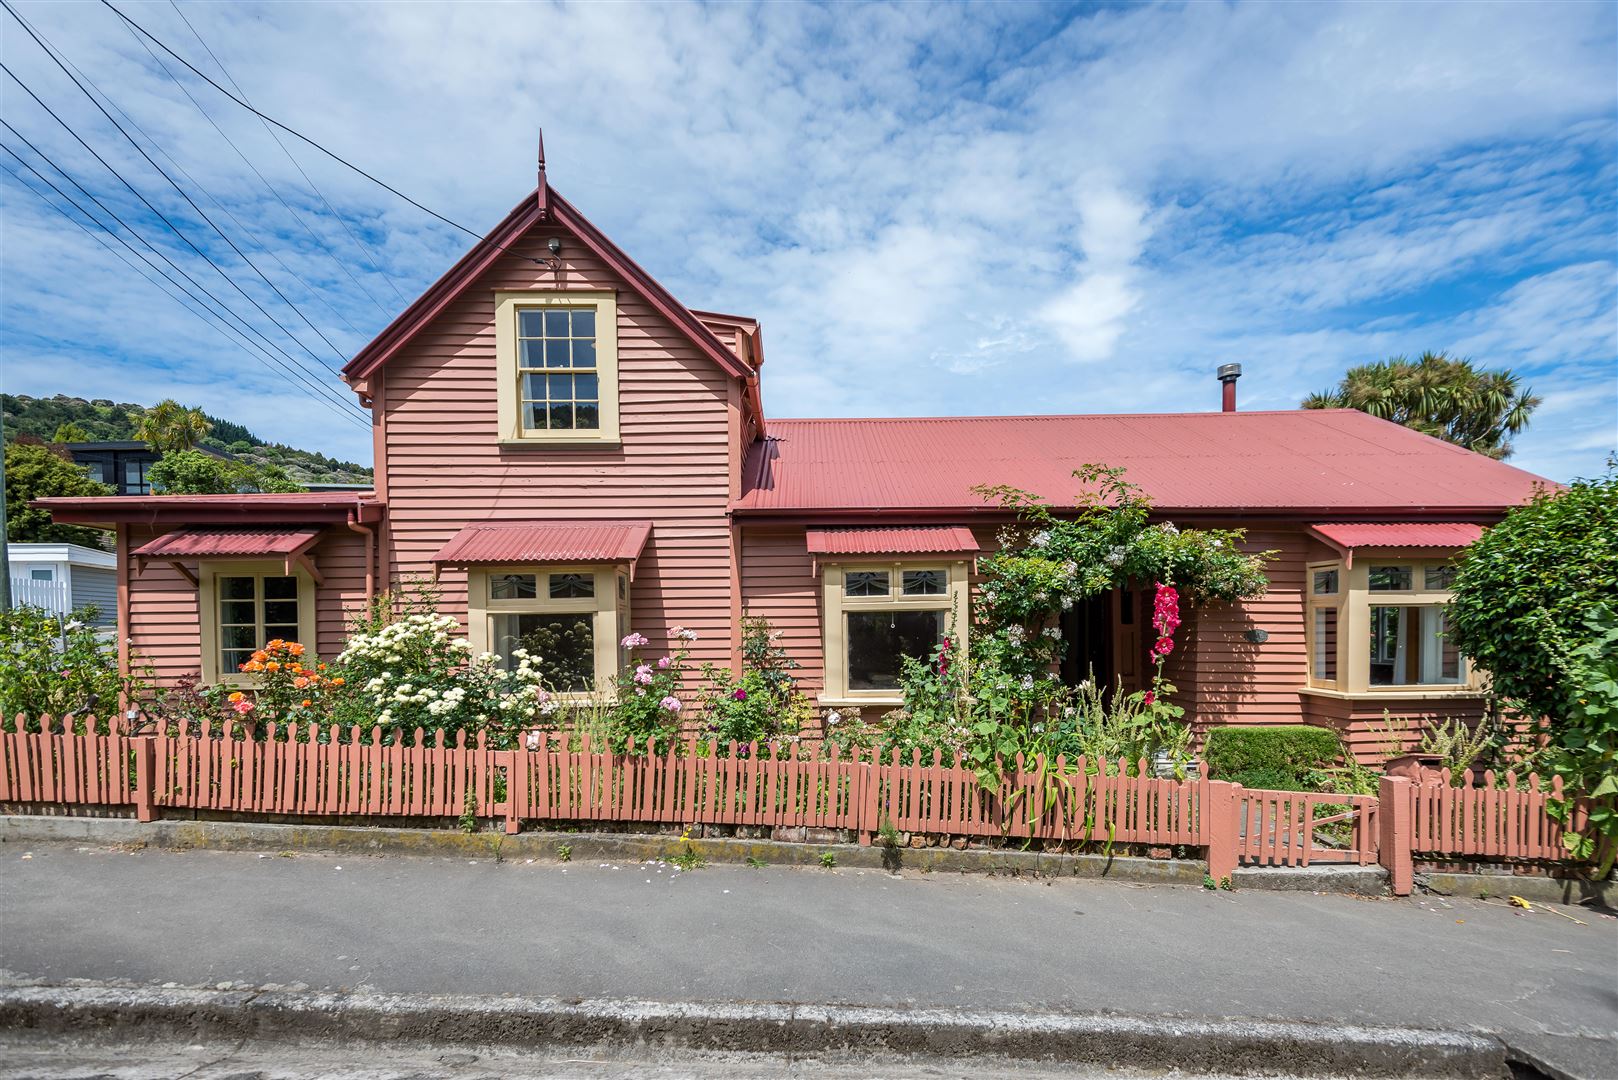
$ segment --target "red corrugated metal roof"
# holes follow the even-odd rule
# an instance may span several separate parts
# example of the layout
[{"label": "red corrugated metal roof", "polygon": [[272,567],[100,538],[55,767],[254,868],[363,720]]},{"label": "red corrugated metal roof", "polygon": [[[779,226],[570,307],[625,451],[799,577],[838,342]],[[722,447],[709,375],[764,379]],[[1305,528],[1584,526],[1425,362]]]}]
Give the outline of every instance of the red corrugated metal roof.
[{"label": "red corrugated metal roof", "polygon": [[50,510],[56,522],[104,524],[122,522],[212,525],[304,523],[322,521],[340,522],[351,517],[367,523],[381,519],[386,507],[371,490],[209,495],[159,495],[135,496],[57,497],[35,500],[33,505]]},{"label": "red corrugated metal roof", "polygon": [[1410,549],[1433,549],[1452,550],[1470,545],[1481,537],[1483,529],[1480,525],[1467,523],[1421,522],[1417,523],[1324,523],[1311,525],[1310,530],[1331,545],[1346,550],[1358,548]]},{"label": "red corrugated metal roof", "polygon": [[495,521],[475,523],[464,527],[431,558],[433,562],[450,564],[497,563],[635,562],[651,534],[652,523],[648,521],[616,521],[580,520],[576,521]]},{"label": "red corrugated metal roof", "polygon": [[924,554],[976,554],[979,547],[970,529],[964,527],[936,526],[928,527],[809,529],[806,533],[808,553],[817,556]]},{"label": "red corrugated metal roof", "polygon": [[311,544],[318,538],[322,530],[318,528],[288,528],[284,529],[183,529],[165,534],[134,550],[131,554],[140,558],[163,559],[275,557],[286,557],[297,553]]},{"label": "red corrugated metal roof", "polygon": [[1119,467],[1164,510],[1311,510],[1496,512],[1527,500],[1541,477],[1355,410],[1298,410],[1266,412],[1070,416],[772,420],[769,438],[752,444],[744,472],[744,491],[735,508],[742,513],[790,513],[881,510],[950,511],[991,508],[972,488],[981,484],[1007,484],[1034,493],[1056,506],[1072,506],[1080,489],[1071,472],[1087,462]]}]

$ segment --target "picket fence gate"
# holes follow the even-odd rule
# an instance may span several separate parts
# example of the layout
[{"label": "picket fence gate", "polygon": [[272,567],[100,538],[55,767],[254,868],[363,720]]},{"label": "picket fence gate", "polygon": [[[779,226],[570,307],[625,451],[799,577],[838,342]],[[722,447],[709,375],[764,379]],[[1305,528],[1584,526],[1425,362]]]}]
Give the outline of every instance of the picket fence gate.
[{"label": "picket fence gate", "polygon": [[[1563,859],[1563,828],[1547,811],[1563,783],[1507,773],[1502,788],[1489,773],[1482,788],[1384,777],[1377,797],[1264,791],[1204,778],[1181,781],[1154,777],[1149,763],[1025,758],[1002,764],[999,786],[987,789],[958,756],[862,752],[807,755],[799,745],[651,741],[631,754],[552,733],[529,733],[513,749],[493,749],[487,735],[326,725],[268,725],[259,740],[204,724],[197,730],[133,735],[122,721],[42,719],[36,731],[20,716],[0,736],[0,803],[133,806],[142,821],[169,809],[273,815],[502,818],[509,833],[526,821],[755,826],[847,830],[868,845],[883,828],[938,836],[1101,845],[1103,852],[1123,844],[1206,849],[1210,876],[1223,879],[1241,865],[1377,864],[1387,867],[1396,895],[1410,892],[1415,854],[1549,860]],[[1582,808],[1574,807],[1573,828],[1582,824]]]}]

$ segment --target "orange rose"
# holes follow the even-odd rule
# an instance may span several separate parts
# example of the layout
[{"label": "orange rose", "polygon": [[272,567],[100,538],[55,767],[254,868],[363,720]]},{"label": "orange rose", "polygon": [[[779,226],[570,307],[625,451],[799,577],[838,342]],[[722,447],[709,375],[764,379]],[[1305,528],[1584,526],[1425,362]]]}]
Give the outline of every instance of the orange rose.
[{"label": "orange rose", "polygon": [[252,654],[251,659],[254,661],[262,663],[269,658],[264,650],[257,650]]},{"label": "orange rose", "polygon": [[330,680],[332,686],[341,686],[345,684],[345,680],[341,677],[337,677]]},{"label": "orange rose", "polygon": [[300,643],[295,642],[288,645],[288,650],[292,656],[302,656],[305,651],[305,647]]},{"label": "orange rose", "polygon": [[309,686],[310,681],[307,677],[299,676],[293,679],[293,688],[303,689]]},{"label": "orange rose", "polygon": [[240,690],[229,694],[227,700],[233,703],[240,701],[244,698],[244,694]]},{"label": "orange rose", "polygon": [[279,663],[272,661],[264,665],[266,671],[273,673],[279,671],[281,666]]},{"label": "orange rose", "polygon": [[308,709],[311,705],[311,699],[305,699],[301,701],[301,706]]}]

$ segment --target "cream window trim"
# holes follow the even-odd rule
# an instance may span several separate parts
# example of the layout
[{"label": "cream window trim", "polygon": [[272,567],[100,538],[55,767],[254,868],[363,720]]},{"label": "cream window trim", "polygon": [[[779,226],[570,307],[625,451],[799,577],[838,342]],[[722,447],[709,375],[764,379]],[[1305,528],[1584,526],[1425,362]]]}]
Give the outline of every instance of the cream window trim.
[{"label": "cream window trim", "polygon": [[[616,293],[609,290],[495,292],[495,331],[499,440],[502,445],[586,446],[617,443],[619,439],[619,368]],[[555,308],[594,308],[596,331],[596,369],[599,398],[599,429],[581,431],[576,429],[557,431],[524,427],[518,353],[518,318],[521,311]]]},{"label": "cream window trim", "polygon": [[[818,702],[824,706],[847,707],[902,704],[902,694],[896,690],[852,690],[848,689],[846,619],[849,612],[870,611],[945,610],[947,626],[953,620],[957,648],[964,657],[968,644],[969,610],[969,564],[967,560],[865,561],[822,565],[822,611],[824,683]],[[949,576],[944,594],[921,596],[902,596],[902,575],[905,570],[941,570]],[[843,595],[847,573],[862,571],[885,571],[890,574],[888,595],[875,597],[851,597]]]},{"label": "cream window trim", "polygon": [[[257,679],[239,671],[223,671],[220,634],[220,615],[217,582],[218,577],[295,577],[297,581],[298,639],[312,657],[316,652],[316,583],[304,568],[295,565],[290,576],[285,561],[246,561],[220,560],[200,562],[198,569],[198,603],[201,644],[201,672],[203,685],[233,685],[249,687],[257,685]],[[256,586],[257,617],[262,626],[262,583]],[[266,643],[260,640],[258,648]]]},{"label": "cream window trim", "polygon": [[[1372,608],[1384,607],[1419,608],[1448,604],[1452,592],[1425,588],[1426,569],[1447,566],[1452,560],[1385,557],[1360,557],[1351,566],[1343,562],[1308,563],[1305,571],[1305,632],[1308,670],[1305,689],[1326,696],[1362,699],[1473,697],[1482,691],[1483,677],[1461,656],[1461,680],[1453,683],[1370,684]],[[1315,675],[1316,637],[1316,611],[1336,608],[1336,680],[1323,680]],[[1370,571],[1373,566],[1410,567],[1412,588],[1396,590],[1370,590]],[[1316,571],[1337,569],[1339,592],[1334,596],[1316,596],[1313,591]]]},{"label": "cream window trim", "polygon": [[[627,568],[610,565],[527,564],[473,567],[468,571],[468,641],[475,655],[492,651],[494,617],[506,613],[590,614],[594,652],[594,690],[557,694],[561,700],[581,702],[611,696],[613,688],[612,678],[619,673],[626,658],[619,642],[629,631],[629,585]],[[490,599],[490,578],[506,574],[536,574],[536,597],[520,599]],[[548,576],[554,574],[587,574],[593,578],[593,597],[554,599],[548,595]]]}]

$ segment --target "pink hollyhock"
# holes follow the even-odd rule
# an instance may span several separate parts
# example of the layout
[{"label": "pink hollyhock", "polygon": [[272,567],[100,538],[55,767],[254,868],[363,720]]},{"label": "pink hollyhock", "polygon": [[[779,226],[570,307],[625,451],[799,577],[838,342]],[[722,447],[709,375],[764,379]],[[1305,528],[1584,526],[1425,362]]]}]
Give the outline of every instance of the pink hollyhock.
[{"label": "pink hollyhock", "polygon": [[1151,691],[1147,691],[1143,698],[1143,705],[1149,707],[1153,705],[1155,701],[1155,692]]},{"label": "pink hollyhock", "polygon": [[1179,596],[1177,590],[1171,585],[1160,583],[1156,587],[1156,592],[1154,600],[1153,624],[1163,636],[1171,636],[1181,624],[1179,609]]},{"label": "pink hollyhock", "polygon": [[1172,638],[1165,636],[1158,639],[1154,645],[1152,650],[1155,655],[1162,656],[1166,656],[1173,651],[1174,645]]}]

